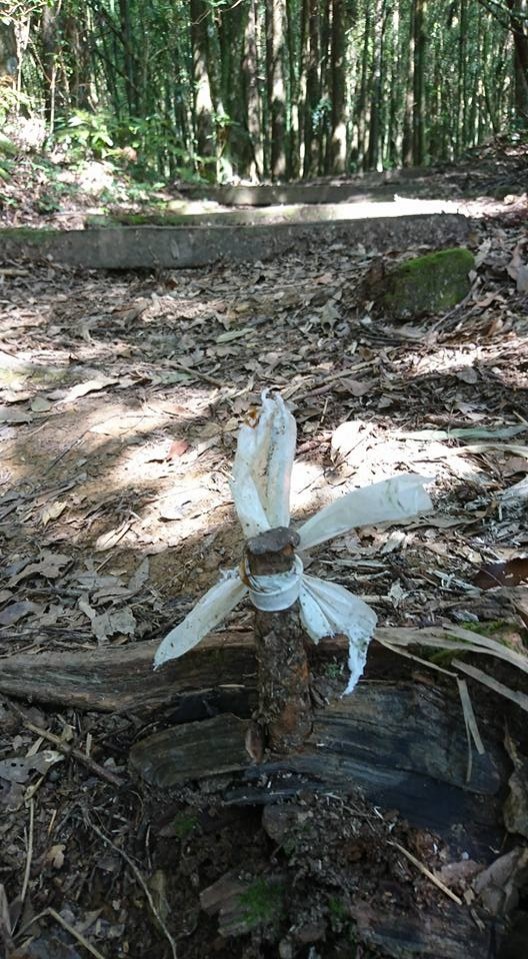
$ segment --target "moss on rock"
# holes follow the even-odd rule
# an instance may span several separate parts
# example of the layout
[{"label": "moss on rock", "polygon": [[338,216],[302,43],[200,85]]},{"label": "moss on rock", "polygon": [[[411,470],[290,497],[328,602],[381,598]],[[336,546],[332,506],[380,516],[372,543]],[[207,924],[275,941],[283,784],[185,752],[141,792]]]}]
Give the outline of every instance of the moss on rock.
[{"label": "moss on rock", "polygon": [[471,284],[468,274],[474,266],[474,255],[466,248],[450,248],[421,256],[406,262],[385,277],[384,282],[384,291],[380,300],[381,306],[395,318],[403,320],[420,317],[425,314],[447,310],[454,307],[468,294]]}]

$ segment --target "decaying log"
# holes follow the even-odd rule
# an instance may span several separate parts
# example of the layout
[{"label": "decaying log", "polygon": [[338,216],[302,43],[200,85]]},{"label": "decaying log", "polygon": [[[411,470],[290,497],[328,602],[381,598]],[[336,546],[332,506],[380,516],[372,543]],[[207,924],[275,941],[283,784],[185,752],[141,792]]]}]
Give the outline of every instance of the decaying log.
[{"label": "decaying log", "polygon": [[[305,648],[305,633],[300,622],[298,603],[274,613],[255,608],[254,632],[258,674],[257,684],[259,704],[257,722],[263,727],[265,744],[275,753],[285,753],[300,747],[312,729],[312,713],[310,701],[308,660]],[[292,529],[281,527],[259,534],[246,542],[246,558],[250,573],[255,576],[264,576],[290,572],[295,555],[294,550],[300,540],[299,534]]]},{"label": "decaying log", "polygon": [[238,804],[274,802],[307,788],[345,791],[360,787],[368,799],[386,809],[395,808],[412,823],[446,835],[455,824],[460,828],[459,840],[470,849],[477,835],[482,843],[499,838],[495,830],[499,817],[499,792],[506,779],[504,751],[492,732],[481,729],[488,753],[474,756],[471,780],[467,782],[467,743],[463,715],[457,700],[436,689],[412,683],[360,682],[353,694],[315,713],[314,728],[302,751],[271,762],[255,763],[243,752],[248,721],[225,715],[159,732],[134,745],[130,755],[131,771],[161,789],[193,779],[232,771],[236,781],[224,799]]},{"label": "decaying log", "polygon": [[210,637],[181,659],[172,661],[154,673],[152,661],[160,640],[131,644],[123,647],[65,652],[21,653],[0,660],[0,692],[22,698],[108,712],[145,712],[170,704],[176,707],[189,697],[193,702],[208,691],[214,690],[214,698],[218,698],[218,690],[223,691],[226,698],[235,697],[246,687],[254,690],[256,683],[256,665],[253,639],[250,633],[224,632]]},{"label": "decaying log", "polygon": [[470,221],[460,214],[426,214],[399,217],[363,219],[325,223],[260,225],[256,226],[128,227],[65,231],[0,229],[0,261],[10,261],[25,257],[38,260],[50,259],[56,263],[90,269],[175,269],[197,267],[212,264],[223,258],[237,262],[274,258],[289,251],[306,252],[323,244],[339,243],[358,244],[381,251],[423,244],[433,247],[464,244],[470,231]]},{"label": "decaying log", "polygon": [[[257,682],[257,666],[253,633],[226,630],[209,636],[183,657],[169,662],[154,673],[153,659],[160,640],[145,641],[117,647],[99,647],[92,649],[13,654],[0,659],[0,693],[37,701],[107,712],[133,712],[139,715],[169,705],[180,712],[179,722],[202,718],[208,713],[199,707],[199,702],[212,702],[212,712],[240,711],[239,707],[229,704],[254,696]],[[338,636],[309,648],[309,654],[323,660],[338,657],[346,664],[348,641]],[[382,628],[376,632],[389,643],[398,630]],[[380,647],[372,646],[369,655],[369,663],[385,652]]]}]

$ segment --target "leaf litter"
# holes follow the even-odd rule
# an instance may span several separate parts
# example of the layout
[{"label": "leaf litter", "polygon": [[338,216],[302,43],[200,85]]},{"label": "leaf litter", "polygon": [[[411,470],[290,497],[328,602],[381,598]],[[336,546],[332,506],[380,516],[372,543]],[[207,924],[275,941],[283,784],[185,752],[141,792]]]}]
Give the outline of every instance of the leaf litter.
[{"label": "leaf litter", "polygon": [[[512,217],[480,222],[475,241],[477,269],[470,295],[461,307],[407,328],[382,315],[374,317],[358,292],[378,253],[339,244],[300,257],[293,251],[277,262],[228,265],[175,273],[110,276],[58,270],[51,264],[3,277],[10,299],[5,318],[0,403],[0,529],[3,545],[0,615],[1,658],[29,649],[38,672],[38,656],[76,648],[89,654],[158,637],[238,558],[238,540],[228,482],[239,419],[255,404],[263,387],[278,387],[297,417],[299,461],[293,481],[295,518],[300,521],[343,492],[401,471],[426,470],[435,478],[436,512],[415,522],[361,530],[316,552],[309,568],[345,585],[375,607],[388,646],[409,652],[408,668],[417,683],[443,680],[430,667],[464,672],[467,730],[477,751],[487,691],[480,693],[482,655],[500,657],[484,670],[490,686],[515,692],[515,707],[525,708],[528,685],[522,675],[526,644],[526,393],[528,386],[526,247],[523,229]],[[467,870],[446,841],[388,817],[376,824],[368,805],[344,811],[342,799],[302,798],[282,854],[270,855],[266,830],[253,806],[231,817],[219,786],[191,786],[170,799],[139,796],[135,785],[120,792],[69,756],[59,769],[45,761],[47,743],[22,724],[5,699],[1,704],[2,901],[0,928],[25,931],[19,942],[36,942],[55,959],[53,936],[72,947],[71,928],[106,958],[129,955],[156,956],[169,943],[158,920],[165,895],[179,919],[162,919],[185,959],[208,955],[212,941],[219,956],[262,957],[273,942],[282,954],[331,956],[347,929],[362,929],[364,955],[389,955],[366,937],[367,921],[356,901],[360,893],[372,904],[387,891],[376,857],[386,856],[392,899],[405,911],[419,903],[442,914],[441,896],[414,861],[440,877],[452,874],[456,895],[469,897],[475,871],[485,878],[492,859]],[[70,729],[77,748],[109,772],[126,778],[126,752],[144,726],[137,716],[31,706],[37,726],[61,738]],[[200,911],[200,893],[234,867],[250,892],[259,877],[289,891],[285,912],[274,926],[243,924],[244,933],[224,944],[216,918]],[[34,802],[33,853],[23,916],[11,923],[28,861],[28,800]],[[160,870],[165,892],[151,891],[150,920],[136,903],[145,892],[122,852],[147,880]],[[527,804],[522,745],[515,747],[515,796],[517,825]],[[164,829],[175,822],[183,837],[162,854]],[[500,882],[515,885],[523,857],[517,852]],[[233,630],[247,628],[248,612],[241,609],[230,622]],[[30,922],[48,910],[64,923]],[[336,852],[339,842],[347,844],[347,862]],[[518,715],[508,711],[513,740]],[[302,844],[306,821],[311,852]],[[401,256],[395,251],[386,256],[388,266]]]}]

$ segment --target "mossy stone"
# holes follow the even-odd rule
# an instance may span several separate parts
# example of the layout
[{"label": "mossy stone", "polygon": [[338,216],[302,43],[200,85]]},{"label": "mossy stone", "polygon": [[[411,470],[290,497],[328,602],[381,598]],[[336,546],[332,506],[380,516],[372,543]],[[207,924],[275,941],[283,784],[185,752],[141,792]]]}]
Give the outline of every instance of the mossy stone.
[{"label": "mossy stone", "polygon": [[396,319],[406,320],[450,309],[457,305],[469,292],[471,285],[469,274],[475,263],[473,254],[465,248],[449,248],[412,259],[398,267],[384,278],[384,291],[380,299],[380,305]]}]

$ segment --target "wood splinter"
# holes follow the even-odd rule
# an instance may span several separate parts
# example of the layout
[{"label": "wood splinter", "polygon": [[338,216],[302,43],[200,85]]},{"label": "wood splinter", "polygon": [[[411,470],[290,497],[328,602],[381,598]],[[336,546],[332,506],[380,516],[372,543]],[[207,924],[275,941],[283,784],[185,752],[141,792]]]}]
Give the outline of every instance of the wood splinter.
[{"label": "wood splinter", "polygon": [[[312,713],[309,690],[309,671],[305,645],[305,633],[300,622],[298,601],[288,608],[273,613],[255,609],[254,631],[258,669],[258,692],[259,700],[257,720],[264,730],[267,748],[273,753],[284,754],[301,748],[312,729]],[[246,542],[247,565],[252,575],[259,576],[290,572],[294,562],[295,548],[299,543],[299,534],[290,528],[280,527],[259,534]]]}]

